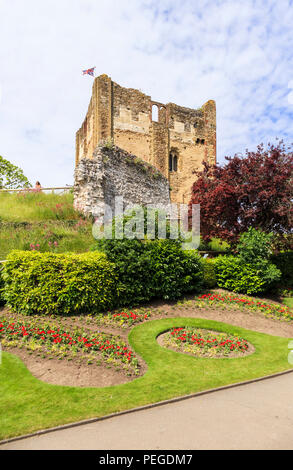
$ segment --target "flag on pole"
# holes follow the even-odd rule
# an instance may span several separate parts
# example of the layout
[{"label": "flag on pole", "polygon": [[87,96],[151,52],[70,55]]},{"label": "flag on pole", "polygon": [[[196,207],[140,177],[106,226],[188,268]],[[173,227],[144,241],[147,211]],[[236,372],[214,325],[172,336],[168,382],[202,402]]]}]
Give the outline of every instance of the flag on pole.
[{"label": "flag on pole", "polygon": [[95,67],[85,70],[82,71],[83,75],[89,74],[88,75],[94,76],[94,71],[96,67]]}]

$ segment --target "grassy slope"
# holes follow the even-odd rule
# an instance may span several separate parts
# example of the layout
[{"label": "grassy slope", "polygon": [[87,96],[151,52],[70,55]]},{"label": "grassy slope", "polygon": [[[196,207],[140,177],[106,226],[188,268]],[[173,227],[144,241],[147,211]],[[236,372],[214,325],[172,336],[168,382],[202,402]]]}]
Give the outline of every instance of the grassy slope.
[{"label": "grassy slope", "polygon": [[[129,383],[113,387],[97,388],[82,388],[57,386],[46,384],[34,378],[19,359],[12,354],[4,353],[0,374],[1,385],[0,406],[7,412],[1,417],[0,438],[5,438],[92,417],[97,417],[143,405],[208,389],[291,369],[287,360],[288,350],[288,339],[255,332],[214,321],[190,318],[174,318],[146,322],[133,328],[129,336],[130,343],[136,352],[147,362],[148,370],[144,376]],[[157,335],[174,326],[195,326],[238,334],[250,341],[255,346],[255,351],[252,355],[236,359],[219,359],[195,358],[160,347],[156,340]]]},{"label": "grassy slope", "polygon": [[73,195],[69,193],[61,195],[55,194],[33,193],[16,193],[12,194],[8,193],[0,193],[0,220],[7,222],[35,222],[40,221],[78,219],[79,215],[73,208]]},{"label": "grassy slope", "polygon": [[45,251],[64,252],[68,251],[77,252],[83,252],[88,250],[94,241],[92,234],[92,225],[90,220],[86,221],[82,220],[80,214],[73,209],[73,194],[67,194],[62,195],[54,194],[32,193],[18,194],[0,193],[0,259],[5,259],[8,253],[13,249],[30,250],[30,244],[40,244],[39,251]]},{"label": "grassy slope", "polygon": [[[81,215],[73,209],[73,195],[69,193],[61,195],[29,192],[27,193],[0,193],[0,260],[5,259],[8,253],[13,249],[30,250],[30,244],[40,244],[39,251],[51,251],[47,241],[57,241],[58,245],[52,251],[59,252],[64,252],[68,251],[77,252],[82,252],[86,251],[90,248],[94,241],[92,234],[92,225],[90,221],[80,223]],[[211,250],[223,250],[228,249],[229,245],[225,242],[213,238],[209,244],[202,244],[201,248]],[[53,234],[49,239],[47,235],[49,231]],[[74,220],[76,223],[74,227]]]}]

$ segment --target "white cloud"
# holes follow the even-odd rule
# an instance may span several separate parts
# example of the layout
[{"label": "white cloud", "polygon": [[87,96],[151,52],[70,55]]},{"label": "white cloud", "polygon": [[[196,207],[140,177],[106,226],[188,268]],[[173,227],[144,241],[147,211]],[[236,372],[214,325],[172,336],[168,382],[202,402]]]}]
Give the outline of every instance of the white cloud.
[{"label": "white cloud", "polygon": [[91,93],[92,79],[81,75],[82,69],[96,65],[97,74],[106,73],[123,86],[138,88],[161,102],[171,102],[190,107],[200,106],[209,98],[217,101],[218,146],[218,160],[223,161],[224,155],[252,148],[261,141],[272,141],[276,135],[290,142],[293,136],[292,125],[293,110],[289,83],[293,78],[292,62],[293,40],[293,9],[290,0],[197,0],[129,0],[125,3],[118,0],[45,0],[41,2],[34,0],[0,0],[0,88],[3,92],[0,102],[0,154],[22,167],[32,182],[38,179],[45,185],[73,183],[75,132],[80,126],[86,112]]}]

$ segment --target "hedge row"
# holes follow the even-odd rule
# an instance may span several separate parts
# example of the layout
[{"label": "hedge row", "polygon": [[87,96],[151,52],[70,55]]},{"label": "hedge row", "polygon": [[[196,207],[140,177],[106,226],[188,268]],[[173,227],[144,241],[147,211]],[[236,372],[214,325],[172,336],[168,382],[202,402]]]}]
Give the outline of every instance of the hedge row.
[{"label": "hedge row", "polygon": [[199,291],[203,285],[202,267],[199,256],[194,253],[189,253],[182,251],[180,243],[168,240],[160,240],[144,243],[138,240],[121,240],[108,247],[105,254],[97,251],[80,255],[14,251],[9,254],[3,273],[5,284],[4,298],[8,306],[18,312],[28,314],[36,313],[41,314],[74,314],[86,312],[98,312],[121,306],[138,304],[156,298],[173,299],[181,297],[185,293]]},{"label": "hedge row", "polygon": [[9,255],[3,273],[3,277],[5,284],[4,300],[15,311],[27,314],[37,313],[42,314],[70,314],[86,312],[95,309],[99,311],[112,307],[117,294],[116,289],[116,284],[115,266],[101,253],[69,254],[60,254],[18,251],[12,251]]},{"label": "hedge row", "polygon": [[183,294],[200,290],[203,284],[202,266],[200,256],[194,252],[182,251],[181,244],[178,240],[159,240],[147,241],[122,239],[124,240],[111,240],[103,239],[96,243],[95,249],[104,251],[110,261],[115,263],[119,289],[119,305],[124,305],[145,302],[155,298],[170,300],[180,298]]},{"label": "hedge row", "polygon": [[171,300],[182,297],[184,294],[198,291],[203,287],[210,289],[217,286],[239,293],[256,294],[266,291],[277,282],[283,282],[285,286],[292,286],[293,252],[281,254],[260,263],[244,263],[241,257],[223,256],[210,260],[200,258],[196,253],[183,251],[180,242],[173,240],[157,240],[150,242],[138,240],[104,240],[95,246],[93,250],[103,250],[80,254],[63,254],[16,251],[9,253],[8,260],[0,274],[0,306],[5,302],[15,311],[28,314],[77,314],[85,312],[102,311],[121,306],[133,305],[149,301],[155,298]]}]

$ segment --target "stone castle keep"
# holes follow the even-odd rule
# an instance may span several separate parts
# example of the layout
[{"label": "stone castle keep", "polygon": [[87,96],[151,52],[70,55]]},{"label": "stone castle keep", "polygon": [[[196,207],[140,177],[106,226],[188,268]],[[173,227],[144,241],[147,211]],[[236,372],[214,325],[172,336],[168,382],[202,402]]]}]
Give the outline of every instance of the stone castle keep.
[{"label": "stone castle keep", "polygon": [[[164,104],[154,101],[139,90],[124,88],[114,82],[105,74],[94,79],[91,101],[84,122],[76,134],[75,206],[87,213],[91,205],[100,205],[103,199],[109,201],[109,190],[113,194],[126,196],[132,183],[135,188],[128,200],[137,203],[153,203],[166,201],[166,188],[170,189],[170,202],[189,203],[191,188],[195,178],[193,171],[201,168],[204,161],[216,164],[216,105],[212,99],[198,109],[182,107],[172,103]],[[112,140],[115,147],[104,156],[99,143]],[[134,168],[134,162],[146,162],[139,167]],[[147,167],[155,171],[145,171]],[[153,173],[158,175],[155,179]],[[162,177],[158,178],[159,173]]]}]

